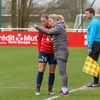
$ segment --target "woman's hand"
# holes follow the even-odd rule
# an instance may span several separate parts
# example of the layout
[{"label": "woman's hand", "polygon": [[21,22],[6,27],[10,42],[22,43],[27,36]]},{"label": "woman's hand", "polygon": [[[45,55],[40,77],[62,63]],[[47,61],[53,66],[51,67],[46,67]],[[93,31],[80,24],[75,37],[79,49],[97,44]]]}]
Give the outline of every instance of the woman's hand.
[{"label": "woman's hand", "polygon": [[28,28],[35,28],[39,25],[33,24],[32,25],[28,25]]},{"label": "woman's hand", "polygon": [[35,28],[39,25],[34,24],[33,23],[33,27]]}]

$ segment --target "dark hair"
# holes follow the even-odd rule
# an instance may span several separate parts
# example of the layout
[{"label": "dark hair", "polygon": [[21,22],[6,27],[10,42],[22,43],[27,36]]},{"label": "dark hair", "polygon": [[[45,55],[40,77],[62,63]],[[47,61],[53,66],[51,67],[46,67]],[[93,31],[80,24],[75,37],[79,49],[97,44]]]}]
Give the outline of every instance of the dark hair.
[{"label": "dark hair", "polygon": [[42,16],[41,14],[41,18],[43,18],[48,19],[48,15],[47,14],[43,14]]},{"label": "dark hair", "polygon": [[92,8],[88,8],[84,11],[89,11],[89,13],[90,13],[94,15],[95,15],[95,10]]}]

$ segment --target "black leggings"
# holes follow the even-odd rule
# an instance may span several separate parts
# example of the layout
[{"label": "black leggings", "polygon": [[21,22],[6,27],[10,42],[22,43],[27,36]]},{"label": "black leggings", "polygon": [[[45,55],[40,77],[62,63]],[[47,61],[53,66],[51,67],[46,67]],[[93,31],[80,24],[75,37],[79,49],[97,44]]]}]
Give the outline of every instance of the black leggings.
[{"label": "black leggings", "polygon": [[[100,53],[100,42],[94,42],[93,44],[92,51],[89,56],[95,60],[96,62],[98,60]],[[99,75],[98,77],[94,77],[94,83],[96,83],[96,85],[99,81]]]}]

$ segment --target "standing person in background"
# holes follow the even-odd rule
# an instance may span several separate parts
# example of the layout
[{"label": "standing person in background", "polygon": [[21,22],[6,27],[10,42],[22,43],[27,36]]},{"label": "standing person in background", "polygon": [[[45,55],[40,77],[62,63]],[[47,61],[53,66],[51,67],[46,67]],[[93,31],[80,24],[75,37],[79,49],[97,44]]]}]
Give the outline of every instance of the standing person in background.
[{"label": "standing person in background", "polygon": [[53,36],[53,40],[55,59],[57,60],[57,64],[58,66],[59,72],[61,79],[62,84],[62,88],[61,90],[57,95],[67,96],[69,95],[68,86],[68,79],[66,69],[66,64],[68,60],[68,56],[69,52],[68,54],[67,41],[67,37],[66,33],[67,34],[64,23],[59,17],[58,15],[50,15],[49,18],[49,25],[53,26],[52,27],[52,28],[48,30],[41,27],[37,25],[34,25],[35,28],[39,31],[44,33],[45,34],[49,34],[47,35]]},{"label": "standing person in background", "polygon": [[[97,61],[100,53],[100,22],[95,16],[95,12],[93,8],[88,8],[85,10],[86,18],[89,19],[90,19],[90,21],[87,32],[87,36],[88,48],[88,55],[96,61]],[[98,87],[99,85],[99,76],[97,77],[94,76],[94,80],[90,85],[89,83],[88,87]]]},{"label": "standing person in background", "polygon": [[[57,63],[55,59],[54,60],[54,56],[53,45],[52,36],[47,35],[42,33],[43,32],[38,32],[38,45],[39,59],[39,69],[37,74],[36,89],[35,95],[40,95],[40,90],[43,78],[43,76],[47,63],[49,64],[49,70],[48,85],[48,94],[54,94],[52,90],[54,82],[55,76],[56,63]],[[41,16],[41,21],[44,26],[42,27],[45,29],[49,29],[50,27],[48,23],[48,15],[45,14]]]}]

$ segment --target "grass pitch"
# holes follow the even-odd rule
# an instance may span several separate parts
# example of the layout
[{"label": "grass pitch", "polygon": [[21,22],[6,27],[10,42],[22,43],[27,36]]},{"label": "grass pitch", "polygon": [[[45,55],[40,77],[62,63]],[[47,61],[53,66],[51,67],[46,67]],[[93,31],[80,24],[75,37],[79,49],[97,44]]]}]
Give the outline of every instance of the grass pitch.
[{"label": "grass pitch", "polygon": [[[40,96],[36,96],[34,95],[35,91],[36,77],[38,69],[38,63],[37,58],[38,60],[38,54],[36,48],[28,47],[0,47],[0,100],[43,100],[52,96],[47,95],[48,71],[48,65],[44,74],[44,77],[41,89],[41,94]],[[87,54],[87,49],[85,48],[70,48],[69,51],[70,54],[67,66],[69,81],[69,90],[75,89],[85,85],[91,82],[93,78],[89,75],[82,72],[82,70]],[[60,97],[55,100],[59,100],[81,100],[99,100],[100,98],[100,88],[96,88],[94,89],[84,90],[71,93],[71,95],[67,97]],[[56,70],[56,77],[54,85],[54,92],[57,93],[60,89],[61,91],[61,83],[60,78],[58,72],[58,67]],[[100,64],[100,59],[98,63]]]}]

